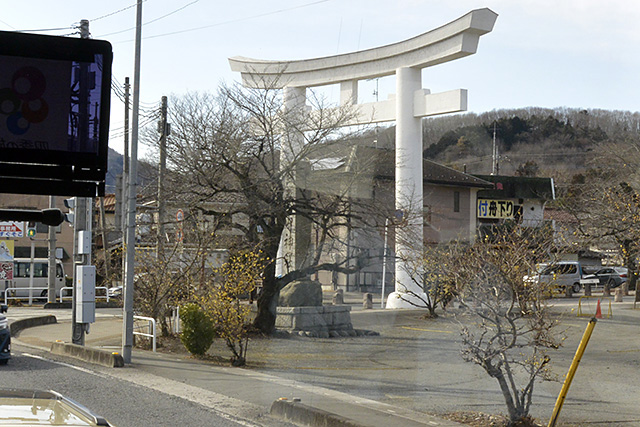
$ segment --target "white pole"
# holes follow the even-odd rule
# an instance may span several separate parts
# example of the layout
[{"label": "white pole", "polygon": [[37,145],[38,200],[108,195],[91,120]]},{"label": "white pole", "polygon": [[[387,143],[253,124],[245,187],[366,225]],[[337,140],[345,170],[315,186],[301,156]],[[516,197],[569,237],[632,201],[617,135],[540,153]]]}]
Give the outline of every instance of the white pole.
[{"label": "white pole", "polygon": [[125,276],[123,314],[122,356],[125,363],[131,363],[131,359],[133,339],[133,297],[135,238],[135,229],[137,168],[138,133],[139,117],[140,68],[141,50],[142,0],[137,0],[134,78],[132,126],[129,178],[128,182],[127,239],[125,266]]},{"label": "white pole", "polygon": [[[47,286],[47,303],[55,303],[56,294],[56,286],[57,272],[55,252],[56,246],[56,227],[50,225],[48,228],[48,270],[47,277],[48,275]],[[55,208],[56,202],[55,196],[49,196],[49,208]]]},{"label": "white pole", "polygon": [[383,258],[382,279],[381,302],[381,308],[384,309],[385,307],[385,291],[386,277],[387,259],[388,237],[388,228],[389,220],[388,217],[385,221],[384,235]]},{"label": "white pole", "polygon": [[34,263],[35,247],[35,243],[33,239],[31,239],[30,254],[30,265],[29,288],[29,300],[28,305],[32,307],[33,297],[33,290],[34,268]]}]

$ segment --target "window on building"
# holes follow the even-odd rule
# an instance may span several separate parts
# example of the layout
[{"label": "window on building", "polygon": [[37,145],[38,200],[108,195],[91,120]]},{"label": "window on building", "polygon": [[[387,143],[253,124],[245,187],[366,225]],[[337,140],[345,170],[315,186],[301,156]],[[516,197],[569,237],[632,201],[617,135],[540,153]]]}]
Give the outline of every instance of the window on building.
[{"label": "window on building", "polygon": [[460,212],[460,192],[458,191],[454,191],[454,212]]}]

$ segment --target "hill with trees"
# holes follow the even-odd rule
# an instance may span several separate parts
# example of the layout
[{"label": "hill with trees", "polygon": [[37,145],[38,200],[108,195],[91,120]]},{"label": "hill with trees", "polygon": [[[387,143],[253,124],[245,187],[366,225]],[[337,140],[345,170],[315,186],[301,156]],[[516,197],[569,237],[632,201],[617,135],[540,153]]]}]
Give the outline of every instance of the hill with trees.
[{"label": "hill with trees", "polygon": [[498,153],[498,173],[505,175],[536,176],[553,177],[559,187],[564,187],[586,175],[595,176],[591,170],[600,168],[602,163],[610,163],[610,158],[617,155],[616,144],[640,145],[640,113],[636,112],[597,110],[524,108],[515,110],[496,110],[481,114],[472,113],[427,119],[423,124],[424,157],[468,173],[487,174],[492,172],[494,134]]}]

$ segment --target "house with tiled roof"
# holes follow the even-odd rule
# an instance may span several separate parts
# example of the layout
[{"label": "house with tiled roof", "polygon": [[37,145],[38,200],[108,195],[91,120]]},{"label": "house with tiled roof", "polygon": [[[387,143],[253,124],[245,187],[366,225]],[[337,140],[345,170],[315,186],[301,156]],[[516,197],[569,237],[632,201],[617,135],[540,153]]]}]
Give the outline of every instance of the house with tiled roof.
[{"label": "house with tiled roof", "polygon": [[[445,243],[453,240],[473,241],[477,236],[476,217],[477,195],[480,190],[494,188],[492,183],[482,179],[428,160],[423,159],[424,238],[427,243]],[[352,146],[333,150],[330,163],[325,159],[322,167],[307,180],[307,189],[328,193],[346,190],[337,183],[346,182],[351,183],[350,194],[361,199],[367,199],[380,212],[394,213],[395,150],[373,148],[368,146]],[[359,254],[358,262],[363,266],[358,273],[349,275],[325,272],[319,272],[316,278],[328,289],[341,289],[381,292],[385,227],[380,223],[376,229],[369,229],[354,227],[350,230],[346,229],[342,239],[346,244],[332,246],[331,260],[344,259]],[[393,281],[393,257],[387,257],[386,282],[391,288]],[[393,250],[393,238],[388,237],[390,254]],[[394,230],[390,226],[388,231],[391,236]]]},{"label": "house with tiled roof", "polygon": [[491,183],[491,188],[484,189],[478,193],[477,215],[479,228],[490,227],[500,224],[506,221],[515,221],[526,227],[538,227],[545,224],[545,207],[548,202],[555,200],[555,190],[553,178],[508,176],[498,175],[474,175],[477,177]]}]

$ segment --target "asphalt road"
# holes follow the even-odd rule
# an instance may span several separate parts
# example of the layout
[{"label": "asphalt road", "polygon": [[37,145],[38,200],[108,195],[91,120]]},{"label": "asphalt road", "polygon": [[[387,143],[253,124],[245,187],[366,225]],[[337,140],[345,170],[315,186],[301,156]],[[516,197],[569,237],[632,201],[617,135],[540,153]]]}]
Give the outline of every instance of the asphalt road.
[{"label": "asphalt road", "polygon": [[45,358],[33,353],[14,351],[9,365],[0,367],[0,385],[4,388],[19,388],[53,390],[80,403],[118,427],[195,426],[212,426],[231,427],[256,425],[241,419],[236,419],[217,411],[198,404],[120,379],[89,368],[79,367]]},{"label": "asphalt road", "polygon": [[[303,402],[313,406],[318,402],[300,395],[311,390],[317,392],[315,396],[334,395],[346,401],[357,403],[361,397],[391,405],[395,408],[430,414],[458,411],[505,412],[504,400],[495,381],[476,365],[464,362],[460,356],[460,317],[450,313],[435,319],[423,319],[420,311],[361,310],[352,312],[352,322],[356,328],[380,332],[378,337],[315,339],[310,338],[268,339],[251,339],[249,346],[247,368],[231,370],[214,367],[208,362],[191,360],[187,369],[179,362],[184,355],[167,353],[157,358],[140,351],[135,357],[149,359],[132,369],[110,370],[109,375],[161,392],[159,399],[167,399],[167,395],[186,399],[246,419],[257,420],[255,416],[246,416],[248,410],[260,415],[277,397],[303,397]],[[640,310],[634,310],[630,296],[625,303],[613,305],[613,318],[598,321],[563,408],[560,422],[581,426],[621,426],[640,425],[640,408],[637,404],[638,385],[640,381],[640,341],[639,336]],[[567,335],[563,347],[552,355],[552,368],[558,380],[536,384],[531,414],[543,422],[549,419],[562,384],[589,319],[576,316],[577,298],[552,300],[557,309],[560,328]],[[229,354],[223,343],[219,342],[209,352],[227,358]],[[215,381],[207,374],[216,370]],[[293,382],[295,394],[289,394]],[[25,336],[39,328],[25,331]],[[239,381],[240,376],[245,376],[247,381]]]}]

